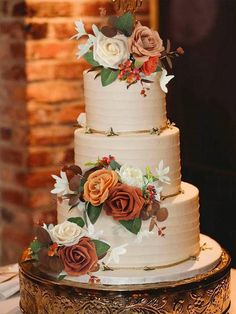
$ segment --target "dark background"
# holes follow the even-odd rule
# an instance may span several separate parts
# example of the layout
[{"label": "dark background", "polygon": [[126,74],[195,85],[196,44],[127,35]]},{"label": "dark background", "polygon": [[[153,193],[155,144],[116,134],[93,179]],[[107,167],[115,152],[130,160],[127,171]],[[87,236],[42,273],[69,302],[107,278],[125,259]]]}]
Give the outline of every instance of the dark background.
[{"label": "dark background", "polygon": [[160,31],[162,38],[170,38],[173,49],[182,46],[186,52],[184,56],[175,60],[173,71],[176,77],[169,85],[169,92],[167,97],[169,117],[181,130],[183,180],[190,182],[197,186],[200,191],[201,215],[201,232],[215,238],[222,246],[228,250],[233,258],[233,266],[236,267],[236,148],[236,29],[236,0],[160,0]]}]

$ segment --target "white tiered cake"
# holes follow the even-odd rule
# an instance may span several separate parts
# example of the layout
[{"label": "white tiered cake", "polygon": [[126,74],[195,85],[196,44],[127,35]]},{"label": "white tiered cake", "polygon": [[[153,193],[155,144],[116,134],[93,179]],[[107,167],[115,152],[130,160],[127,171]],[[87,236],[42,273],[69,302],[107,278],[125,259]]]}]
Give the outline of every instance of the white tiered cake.
[{"label": "white tiered cake", "polygon": [[[141,87],[137,83],[134,89],[127,90],[124,82],[117,82],[103,89],[100,80],[94,80],[94,73],[84,73],[85,89],[85,104],[87,119],[87,126],[93,133],[87,134],[85,129],[79,129],[75,131],[75,164],[83,166],[90,160],[95,160],[100,156],[115,156],[119,162],[137,167],[144,171],[148,164],[153,172],[161,160],[170,167],[170,184],[163,184],[163,195],[166,199],[162,202],[162,206],[168,208],[169,216],[167,220],[159,225],[167,227],[165,237],[158,237],[156,232],[149,233],[149,221],[143,222],[138,241],[136,235],[129,232],[124,228],[119,228],[119,224],[103,212],[95,225],[95,229],[103,232],[102,238],[113,247],[118,247],[123,245],[127,247],[126,254],[121,255],[119,264],[110,263],[106,266],[117,268],[138,267],[153,267],[171,265],[185,260],[198,254],[200,249],[199,232],[199,204],[197,188],[187,183],[181,182],[179,130],[167,124],[165,94],[160,88],[159,80],[152,84],[146,98],[141,97],[138,91]],[[82,215],[77,208],[70,211],[67,203],[58,204],[58,223],[62,222],[68,218]],[[160,134],[150,134],[151,130],[160,126],[164,129]],[[115,131],[119,136],[106,136],[106,132],[110,127]],[[130,127],[125,121],[133,121]],[[136,103],[139,109],[135,111]]]}]

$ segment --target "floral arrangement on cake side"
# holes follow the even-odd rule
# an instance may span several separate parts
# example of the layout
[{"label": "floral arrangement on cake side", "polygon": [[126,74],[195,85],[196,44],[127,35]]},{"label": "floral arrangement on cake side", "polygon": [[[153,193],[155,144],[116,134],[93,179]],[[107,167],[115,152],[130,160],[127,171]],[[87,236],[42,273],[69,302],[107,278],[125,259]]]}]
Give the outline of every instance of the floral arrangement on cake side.
[{"label": "floral arrangement on cake side", "polygon": [[[106,265],[112,260],[118,264],[121,255],[126,253],[128,244],[124,244],[119,247],[113,248],[107,242],[102,240],[102,231],[96,232],[94,225],[102,212],[114,220],[129,232],[137,237],[141,233],[142,221],[150,220],[148,233],[156,230],[157,236],[164,237],[165,227],[159,227],[157,222],[164,222],[168,217],[168,210],[161,206],[161,190],[160,182],[168,184],[170,180],[168,176],[169,167],[164,167],[163,161],[159,162],[155,176],[147,166],[145,175],[140,169],[126,165],[120,165],[113,156],[99,158],[95,163],[91,162],[85,165],[90,168],[83,172],[78,165],[64,166],[60,173],[60,177],[55,175],[51,176],[56,180],[52,193],[57,195],[59,202],[66,200],[71,210],[77,206],[81,211],[80,217],[73,217],[57,225],[45,225],[37,227],[35,238],[23,255],[22,261],[32,260],[38,262],[40,269],[48,273],[58,274],[60,280],[67,276],[80,276],[92,273],[101,269],[106,270],[110,268]],[[100,261],[107,255],[106,264]]]},{"label": "floral arrangement on cake side", "polygon": [[148,26],[143,26],[140,22],[135,20],[135,15],[129,11],[120,16],[109,16],[107,24],[99,29],[96,25],[92,25],[93,34],[88,34],[85,28],[84,23],[80,20],[75,23],[77,34],[72,37],[78,40],[84,37],[88,37],[86,42],[78,46],[78,58],[83,57],[92,67],[90,71],[96,71],[95,79],[100,76],[102,85],[106,86],[111,84],[118,79],[127,83],[127,88],[139,81],[143,86],[141,93],[145,97],[148,84],[152,83],[154,78],[153,74],[161,71],[160,85],[164,92],[167,92],[166,84],[175,76],[171,75],[167,76],[166,64],[172,69],[172,59],[183,54],[184,50],[180,47],[174,51],[170,51],[170,43],[168,39],[167,44],[167,49],[164,48],[162,39],[157,31],[151,30]]}]

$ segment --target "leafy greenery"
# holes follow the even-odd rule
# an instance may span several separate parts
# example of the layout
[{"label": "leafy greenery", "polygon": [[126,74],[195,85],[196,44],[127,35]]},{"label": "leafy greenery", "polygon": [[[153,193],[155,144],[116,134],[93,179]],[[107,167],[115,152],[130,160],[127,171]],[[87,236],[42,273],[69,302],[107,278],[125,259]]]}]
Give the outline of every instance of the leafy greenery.
[{"label": "leafy greenery", "polygon": [[35,240],[30,244],[30,248],[34,254],[38,253],[42,248],[43,246],[39,241]]},{"label": "leafy greenery", "polygon": [[88,63],[94,67],[100,67],[99,63],[98,62],[94,60],[93,55],[93,51],[88,51],[83,57]]},{"label": "leafy greenery", "polygon": [[141,228],[142,221],[141,218],[136,218],[133,220],[127,221],[123,220],[119,221],[126,229],[133,233],[137,235]]},{"label": "leafy greenery", "polygon": [[82,228],[83,228],[85,224],[84,220],[80,217],[72,217],[68,219],[68,221],[76,224]]},{"label": "leafy greenery", "polygon": [[60,276],[56,279],[59,281],[61,281],[68,275],[59,275]]},{"label": "leafy greenery", "polygon": [[86,207],[88,216],[92,224],[95,224],[101,213],[102,208],[102,204],[99,206],[93,206],[90,202],[89,204],[88,202]]},{"label": "leafy greenery", "polygon": [[119,72],[119,70],[115,70],[103,68],[101,72],[101,77],[102,85],[103,87],[107,86],[111,84],[117,79]]},{"label": "leafy greenery", "polygon": [[98,258],[104,256],[110,248],[110,247],[107,243],[97,240],[92,240],[93,244],[94,243],[96,250],[96,251]]},{"label": "leafy greenery", "polygon": [[115,22],[115,27],[127,36],[129,36],[128,37],[132,35],[133,28],[134,22],[134,17],[132,13],[130,12],[128,12],[118,18]]},{"label": "leafy greenery", "polygon": [[119,163],[114,160],[111,160],[110,165],[111,169],[114,170],[120,170],[121,166]]}]

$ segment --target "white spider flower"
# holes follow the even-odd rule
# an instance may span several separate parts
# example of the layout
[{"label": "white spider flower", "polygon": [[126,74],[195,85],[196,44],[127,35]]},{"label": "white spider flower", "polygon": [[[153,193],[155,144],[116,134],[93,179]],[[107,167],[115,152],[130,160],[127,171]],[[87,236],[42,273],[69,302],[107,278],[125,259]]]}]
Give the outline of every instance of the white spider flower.
[{"label": "white spider flower", "polygon": [[161,160],[158,166],[158,168],[156,168],[156,171],[158,180],[162,182],[163,183],[170,184],[170,179],[167,175],[169,172],[170,168],[168,167],[164,168],[164,165],[163,160]]},{"label": "white spider flower", "polygon": [[115,264],[119,264],[120,260],[120,256],[125,254],[127,251],[126,246],[127,248],[128,244],[129,243],[124,244],[109,251],[109,256],[107,261],[106,262],[107,266],[110,262],[114,262]]},{"label": "white spider flower", "polygon": [[174,78],[174,75],[167,75],[167,73],[166,68],[165,70],[163,67],[162,72],[160,80],[160,86],[162,90],[166,93],[168,93],[168,90],[166,86],[169,82],[170,80]]},{"label": "white spider flower", "polygon": [[85,35],[87,35],[87,33],[85,29],[84,24],[81,20],[77,21],[75,23],[76,28],[75,26],[75,28],[77,32],[78,33],[71,38],[72,39],[76,39],[78,40]]},{"label": "white spider flower", "polygon": [[94,239],[99,240],[104,233],[104,231],[102,230],[97,231],[92,223],[91,223],[89,218],[87,214],[86,213],[87,219],[87,225],[88,223],[87,230],[87,236]]},{"label": "white spider flower", "polygon": [[53,179],[57,180],[56,181],[54,185],[54,189],[52,190],[51,191],[52,194],[60,194],[64,195],[68,193],[69,191],[69,183],[67,177],[66,172],[62,171],[60,173],[60,177],[55,175],[52,175]]}]

